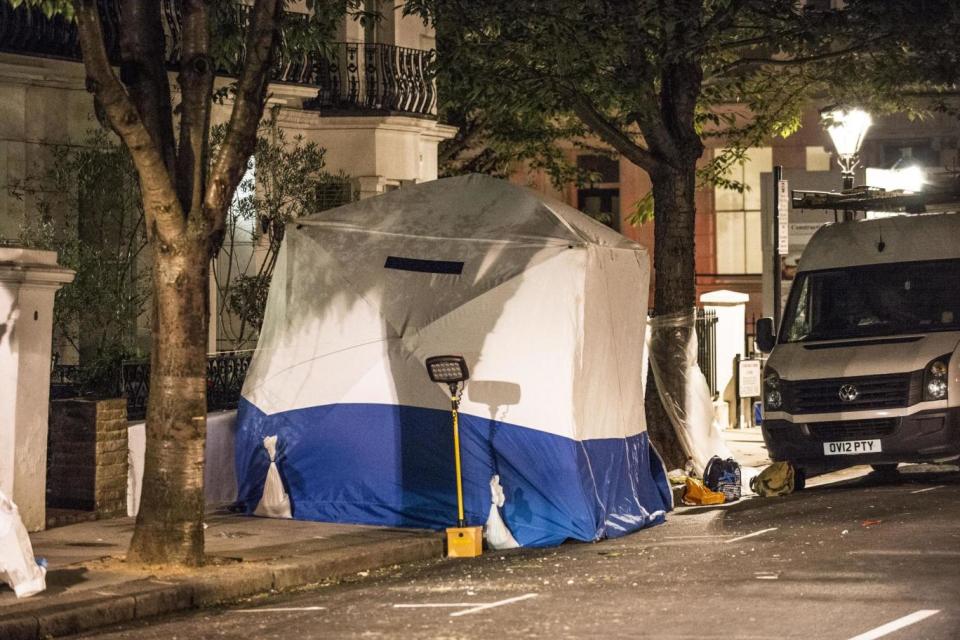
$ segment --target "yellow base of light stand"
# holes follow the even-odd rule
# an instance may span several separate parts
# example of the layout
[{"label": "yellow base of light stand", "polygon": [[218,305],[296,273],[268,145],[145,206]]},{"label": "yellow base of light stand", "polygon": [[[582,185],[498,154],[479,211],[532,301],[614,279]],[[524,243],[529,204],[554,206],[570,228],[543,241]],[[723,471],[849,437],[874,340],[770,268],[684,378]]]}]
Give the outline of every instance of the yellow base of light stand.
[{"label": "yellow base of light stand", "polygon": [[471,527],[453,527],[446,529],[447,545],[447,556],[451,558],[465,558],[482,556],[482,547],[483,535],[481,526],[473,526]]}]

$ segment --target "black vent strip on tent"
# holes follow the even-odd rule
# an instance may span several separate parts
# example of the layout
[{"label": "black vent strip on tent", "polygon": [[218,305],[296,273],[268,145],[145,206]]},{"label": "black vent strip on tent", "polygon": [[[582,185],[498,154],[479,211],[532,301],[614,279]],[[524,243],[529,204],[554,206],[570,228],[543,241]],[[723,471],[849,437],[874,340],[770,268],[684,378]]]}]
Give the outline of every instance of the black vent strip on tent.
[{"label": "black vent strip on tent", "polygon": [[460,275],[464,266],[464,262],[453,261],[429,260],[391,256],[388,256],[383,268],[426,273],[449,274]]}]

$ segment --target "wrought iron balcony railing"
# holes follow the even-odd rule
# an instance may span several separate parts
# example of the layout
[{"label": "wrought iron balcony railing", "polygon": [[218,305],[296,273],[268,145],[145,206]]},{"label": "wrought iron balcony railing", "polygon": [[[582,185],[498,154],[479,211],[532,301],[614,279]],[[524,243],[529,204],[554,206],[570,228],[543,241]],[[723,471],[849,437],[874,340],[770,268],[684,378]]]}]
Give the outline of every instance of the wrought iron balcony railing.
[{"label": "wrought iron balcony railing", "polygon": [[[317,97],[304,103],[305,108],[340,114],[366,115],[399,114],[430,117],[434,115],[436,99],[431,73],[436,52],[383,44],[347,43],[328,43],[313,50],[302,52],[278,52],[272,75],[272,82],[311,86],[318,89]],[[0,2],[0,51],[19,54],[80,61],[81,55],[76,25],[58,16],[48,18],[38,9],[21,4],[16,9],[6,2]],[[180,48],[180,19],[179,0],[162,0],[162,17],[167,46],[165,56],[168,67],[176,69]],[[119,44],[120,17],[118,0],[100,0],[102,24],[106,47],[111,60],[118,62],[120,57]],[[227,76],[236,75],[240,60],[223,66],[221,74]],[[247,8],[238,4],[237,20],[246,20]]]}]

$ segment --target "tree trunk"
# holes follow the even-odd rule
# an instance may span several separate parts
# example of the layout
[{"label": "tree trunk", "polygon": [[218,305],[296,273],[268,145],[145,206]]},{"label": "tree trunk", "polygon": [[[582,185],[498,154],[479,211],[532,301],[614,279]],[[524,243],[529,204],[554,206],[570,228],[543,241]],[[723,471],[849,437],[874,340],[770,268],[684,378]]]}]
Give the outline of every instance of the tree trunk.
[{"label": "tree trunk", "polygon": [[[654,292],[655,315],[660,316],[680,312],[691,313],[695,304],[695,208],[696,158],[692,158],[681,171],[667,166],[651,173],[654,202],[655,237],[654,254],[655,285]],[[649,437],[669,469],[684,468],[687,456],[663,405],[651,369],[648,373],[645,402]],[[686,357],[686,345],[693,327],[689,329],[675,329],[665,330],[654,335],[654,340],[664,351],[664,361],[680,367]],[[684,379],[678,375],[679,383],[669,390],[673,397],[684,403],[685,394]]]},{"label": "tree trunk", "polygon": [[206,419],[206,365],[208,257],[205,235],[191,229],[169,246],[156,239],[153,245],[153,275],[154,309],[150,388],[147,413],[144,482],[135,532],[129,549],[128,560],[145,564],[176,563],[195,566],[203,564],[203,523],[204,509],[203,472]]}]

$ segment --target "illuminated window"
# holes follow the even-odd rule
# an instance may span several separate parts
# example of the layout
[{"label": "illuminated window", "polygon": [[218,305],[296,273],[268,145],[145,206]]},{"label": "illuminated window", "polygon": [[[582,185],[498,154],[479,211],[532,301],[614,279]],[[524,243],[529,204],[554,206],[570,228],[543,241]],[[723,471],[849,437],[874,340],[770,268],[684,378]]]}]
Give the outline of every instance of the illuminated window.
[{"label": "illuminated window", "polygon": [[732,165],[724,177],[744,185],[744,192],[717,186],[715,190],[717,272],[725,274],[760,274],[762,269],[761,228],[761,173],[772,171],[772,147],[748,148],[743,162]]}]

